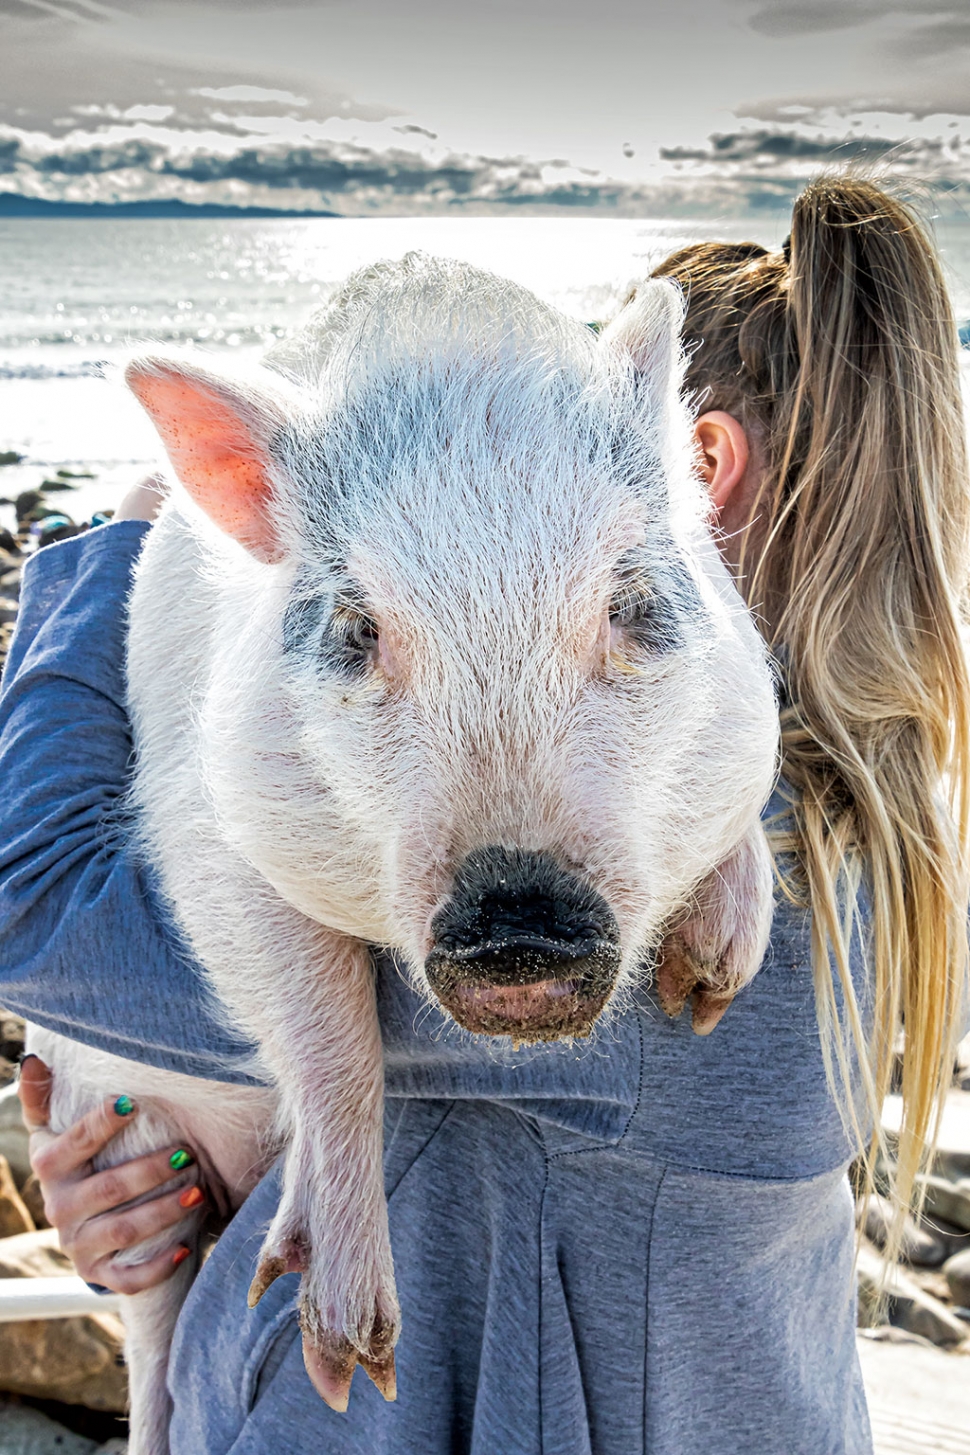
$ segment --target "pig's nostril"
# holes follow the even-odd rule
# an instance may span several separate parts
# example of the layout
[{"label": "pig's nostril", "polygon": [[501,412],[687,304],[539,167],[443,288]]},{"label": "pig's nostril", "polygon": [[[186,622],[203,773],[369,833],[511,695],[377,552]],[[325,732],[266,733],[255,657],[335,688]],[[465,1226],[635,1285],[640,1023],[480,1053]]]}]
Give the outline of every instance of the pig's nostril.
[{"label": "pig's nostril", "polygon": [[618,942],[617,924],[606,902],[591,887],[560,866],[550,853],[491,846],[472,852],[458,869],[450,902],[436,915],[431,928],[436,949],[455,954],[482,953],[490,948],[513,943],[543,947],[563,955],[586,953],[595,942]]}]

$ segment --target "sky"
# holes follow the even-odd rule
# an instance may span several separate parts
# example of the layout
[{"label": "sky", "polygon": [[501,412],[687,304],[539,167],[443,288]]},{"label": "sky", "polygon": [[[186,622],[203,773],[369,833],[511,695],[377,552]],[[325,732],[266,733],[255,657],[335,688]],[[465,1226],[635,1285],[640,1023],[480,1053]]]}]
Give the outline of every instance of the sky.
[{"label": "sky", "polygon": [[326,209],[346,215],[593,213],[623,216],[753,212],[786,204],[805,178],[823,167],[850,163],[901,177],[946,213],[970,216],[970,4],[887,0],[531,0],[281,0],[0,0],[0,190],[55,200],[114,202],[161,198],[286,209]]}]

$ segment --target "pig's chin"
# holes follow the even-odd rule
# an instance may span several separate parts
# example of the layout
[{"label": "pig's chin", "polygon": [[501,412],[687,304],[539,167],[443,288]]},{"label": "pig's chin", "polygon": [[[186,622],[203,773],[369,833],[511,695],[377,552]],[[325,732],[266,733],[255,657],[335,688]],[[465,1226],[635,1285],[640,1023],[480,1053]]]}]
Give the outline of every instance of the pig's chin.
[{"label": "pig's chin", "polygon": [[612,991],[618,970],[619,952],[611,945],[600,945],[597,953],[568,965],[543,963],[544,958],[534,953],[519,957],[517,971],[500,970],[494,964],[490,975],[480,961],[470,975],[471,966],[439,952],[432,952],[426,963],[427,977],[441,1004],[461,1027],[476,1033],[509,1036],[518,1044],[588,1036]]},{"label": "pig's chin", "polygon": [[477,1033],[511,1036],[516,1042],[537,1042],[588,1036],[608,997],[608,991],[592,995],[584,991],[581,981],[549,979],[528,985],[494,986],[470,985],[457,987],[443,1004],[457,1022],[466,1029]]}]

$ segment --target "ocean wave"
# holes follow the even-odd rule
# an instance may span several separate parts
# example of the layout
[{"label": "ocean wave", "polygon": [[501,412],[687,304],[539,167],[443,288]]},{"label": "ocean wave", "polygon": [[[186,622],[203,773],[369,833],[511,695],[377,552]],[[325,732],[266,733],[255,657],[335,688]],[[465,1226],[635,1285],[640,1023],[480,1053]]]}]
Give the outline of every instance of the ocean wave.
[{"label": "ocean wave", "polygon": [[110,361],[102,360],[86,360],[71,363],[47,364],[21,362],[13,363],[0,361],[0,380],[37,380],[83,378],[87,377],[104,378],[111,367]]}]

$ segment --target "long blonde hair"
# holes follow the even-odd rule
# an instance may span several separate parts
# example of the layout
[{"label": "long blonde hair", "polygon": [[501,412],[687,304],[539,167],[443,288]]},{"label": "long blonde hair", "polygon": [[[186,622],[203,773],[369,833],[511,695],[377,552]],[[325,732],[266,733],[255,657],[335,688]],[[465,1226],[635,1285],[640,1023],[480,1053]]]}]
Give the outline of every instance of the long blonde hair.
[{"label": "long blonde hair", "polygon": [[[739,418],[760,451],[764,476],[743,541],[739,584],[779,662],[784,682],[782,773],[791,795],[791,837],[802,895],[812,907],[816,997],[827,1068],[860,1143],[862,1119],[849,1089],[859,1074],[876,1140],[899,1030],[905,1026],[902,1129],[897,1149],[896,1193],[906,1207],[950,1077],[966,972],[970,798],[970,684],[961,627],[970,552],[970,491],[955,325],[935,251],[912,211],[867,179],[829,178],[813,182],[795,202],[790,240],[779,253],[752,244],[695,246],[675,254],[656,271],[681,283],[687,296],[688,384],[703,410],[723,409]],[[863,920],[871,965],[871,1006],[859,1007],[850,974],[848,941]],[[865,916],[854,917],[860,887],[868,902]]]}]

